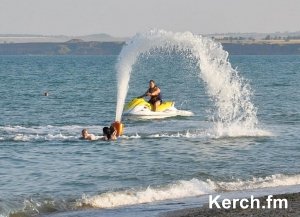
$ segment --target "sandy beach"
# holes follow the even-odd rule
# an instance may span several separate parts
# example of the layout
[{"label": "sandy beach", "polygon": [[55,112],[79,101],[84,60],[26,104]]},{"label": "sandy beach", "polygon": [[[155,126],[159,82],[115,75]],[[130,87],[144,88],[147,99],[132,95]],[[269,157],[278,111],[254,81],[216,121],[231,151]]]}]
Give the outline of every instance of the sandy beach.
[{"label": "sandy beach", "polygon": [[[221,217],[228,217],[253,216],[258,217],[277,216],[281,217],[285,216],[292,217],[300,217],[300,193],[293,193],[289,194],[282,194],[273,196],[274,199],[287,199],[288,203],[288,209],[271,208],[273,209],[243,209],[238,205],[236,209],[218,209],[215,207],[212,209],[209,208],[208,204],[206,204],[202,207],[185,209],[165,213],[160,217],[206,217],[210,216]],[[266,198],[267,200],[267,196],[259,197],[261,205],[267,205]]]}]

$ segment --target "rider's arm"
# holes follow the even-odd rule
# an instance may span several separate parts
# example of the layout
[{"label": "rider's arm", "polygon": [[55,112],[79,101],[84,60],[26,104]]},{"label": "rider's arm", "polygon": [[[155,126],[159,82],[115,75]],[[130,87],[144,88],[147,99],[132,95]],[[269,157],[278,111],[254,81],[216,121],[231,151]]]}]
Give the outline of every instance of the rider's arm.
[{"label": "rider's arm", "polygon": [[144,94],[136,98],[142,98],[148,95],[149,91],[148,93],[148,89]]}]

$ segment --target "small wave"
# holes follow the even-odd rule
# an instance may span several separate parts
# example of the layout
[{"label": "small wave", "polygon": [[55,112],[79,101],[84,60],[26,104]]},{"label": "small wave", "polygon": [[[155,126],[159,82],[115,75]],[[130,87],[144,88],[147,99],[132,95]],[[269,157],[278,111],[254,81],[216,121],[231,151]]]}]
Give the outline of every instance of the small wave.
[{"label": "small wave", "polygon": [[[36,141],[76,141],[80,138],[81,134],[81,129],[88,128],[91,133],[97,134],[97,132],[102,133],[102,126],[81,126],[77,125],[61,126],[54,126],[50,125],[44,126],[32,126],[28,127],[15,125],[17,126],[0,126],[0,132],[3,132],[4,136],[0,137],[0,141],[17,141],[21,142]],[[96,139],[101,139],[101,136],[96,136]]]},{"label": "small wave", "polygon": [[258,128],[254,129],[249,129],[238,127],[229,127],[227,128],[217,128],[202,130],[188,130],[183,132],[163,133],[158,133],[149,135],[145,135],[144,137],[149,138],[207,138],[218,139],[222,138],[249,137],[267,137],[274,136],[270,131],[259,129]]},{"label": "small wave", "polygon": [[122,135],[121,138],[126,139],[138,139],[143,138],[141,136],[136,133],[135,135]]},{"label": "small wave", "polygon": [[78,140],[79,136],[72,136],[64,135],[60,133],[58,134],[53,134],[55,135],[50,134],[46,135],[33,135],[17,134],[11,137],[7,137],[6,140],[10,140],[23,142],[34,141],[56,141],[67,140],[69,141]]},{"label": "small wave", "polygon": [[[25,199],[22,203],[21,201],[17,202],[9,203],[9,205],[4,206],[4,212],[0,213],[0,217],[16,217],[33,216],[37,216],[41,214],[47,214],[55,212],[72,210],[76,209],[75,204],[75,202],[56,199],[52,199],[48,198],[36,200],[31,198],[29,199]],[[20,207],[18,208],[15,207]]]},{"label": "small wave", "polygon": [[110,192],[99,195],[93,196],[83,196],[82,200],[77,203],[79,207],[85,206],[89,206],[97,208],[109,208],[128,205],[132,205],[144,203],[147,203],[164,200],[180,198],[194,196],[207,194],[213,192],[209,185],[207,183],[197,179],[193,179],[189,181],[178,181],[177,183],[168,185],[164,187],[149,187],[145,189],[141,190],[131,190],[116,192]]},{"label": "small wave", "polygon": [[55,135],[49,134],[45,136],[44,137],[45,140],[52,140],[50,141],[55,140],[72,140],[80,138],[77,136],[70,136],[64,135],[60,133],[61,134],[57,134]]},{"label": "small wave", "polygon": [[80,207],[85,207],[85,206],[97,208],[112,208],[120,206],[133,205],[158,201],[181,198],[197,196],[225,191],[237,191],[253,189],[296,185],[300,185],[300,175],[287,176],[285,175],[278,174],[262,178],[254,178],[251,180],[237,180],[230,182],[213,181],[209,179],[205,181],[200,180],[195,178],[188,181],[181,180],[174,184],[170,184],[164,187],[150,187],[138,190],[132,189],[124,191],[109,192],[94,196],[88,196],[84,195],[82,199],[78,201],[77,206]]},{"label": "small wave", "polygon": [[183,131],[185,132],[174,132],[166,133],[168,132],[163,133],[145,134],[141,134],[141,135],[137,133],[134,135],[123,135],[119,138],[126,139],[140,139],[157,138],[199,138],[207,136],[208,135],[204,132],[198,132],[196,133],[188,131]]},{"label": "small wave", "polygon": [[201,131],[194,132],[188,131],[184,131],[186,132],[167,133],[166,133],[158,134],[160,133],[154,134],[147,136],[149,138],[200,138],[208,136],[209,135],[205,132],[207,131],[199,132]]},{"label": "small wave", "polygon": [[[20,134],[18,134],[14,136],[13,139],[15,141],[21,141],[25,142],[26,141],[30,141],[32,138],[32,136],[28,135]],[[35,136],[34,136],[35,138],[37,137]]]},{"label": "small wave", "polygon": [[274,175],[273,175],[262,178],[259,177],[257,178],[254,177],[252,180],[248,180],[244,181],[239,179],[235,181],[231,182],[217,182],[209,180],[208,181],[211,187],[217,191],[236,191],[253,189],[264,188],[277,187],[282,186],[286,186],[299,185],[300,183],[300,175],[295,175],[289,176],[280,174],[276,174]]},{"label": "small wave", "polygon": [[20,125],[13,126],[7,125],[9,126],[0,126],[0,131],[3,131],[7,133],[18,133],[37,134],[46,134],[50,133],[52,134],[56,132],[66,132],[70,133],[79,132],[84,128],[88,128],[92,130],[93,131],[97,131],[101,132],[102,128],[101,126],[84,126],[76,125],[56,126],[51,125],[41,126],[27,126],[29,127],[23,126],[18,126]]}]

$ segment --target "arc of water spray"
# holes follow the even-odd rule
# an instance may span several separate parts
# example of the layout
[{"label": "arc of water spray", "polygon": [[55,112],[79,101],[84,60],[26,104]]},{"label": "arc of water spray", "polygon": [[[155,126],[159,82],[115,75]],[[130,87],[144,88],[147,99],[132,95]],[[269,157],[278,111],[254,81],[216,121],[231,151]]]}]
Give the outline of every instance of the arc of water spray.
[{"label": "arc of water spray", "polygon": [[214,102],[217,111],[215,115],[217,120],[216,123],[222,127],[237,125],[249,128],[254,128],[257,124],[256,109],[250,100],[252,93],[249,85],[239,76],[237,71],[232,68],[228,58],[228,53],[224,51],[221,44],[209,38],[204,37],[187,32],[183,33],[175,33],[162,30],[152,30],[146,33],[135,35],[123,48],[119,56],[118,62],[116,66],[117,71],[118,93],[117,91],[116,121],[121,121],[123,109],[128,88],[132,68],[140,54],[144,54],[158,48],[163,49],[175,49],[179,51],[192,53],[192,56],[197,60],[197,64],[199,68],[199,75],[204,81],[206,85],[206,89],[208,94]]}]

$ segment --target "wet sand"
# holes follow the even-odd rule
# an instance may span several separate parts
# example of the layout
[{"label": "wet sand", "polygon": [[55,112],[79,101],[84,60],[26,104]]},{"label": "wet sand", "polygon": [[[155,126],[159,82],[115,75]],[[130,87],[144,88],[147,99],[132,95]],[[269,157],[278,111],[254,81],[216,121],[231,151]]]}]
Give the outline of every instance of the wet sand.
[{"label": "wet sand", "polygon": [[[206,217],[210,216],[219,217],[241,217],[239,216],[246,217],[266,217],[273,216],[300,217],[300,191],[299,193],[283,194],[273,196],[273,199],[287,199],[288,203],[288,208],[286,209],[273,208],[269,209],[243,209],[238,205],[236,209],[223,209],[225,208],[218,209],[214,206],[213,210],[209,208],[208,204],[206,204],[202,207],[185,209],[174,211],[168,212],[161,215],[160,217]],[[267,201],[266,203],[267,196],[262,197],[257,197],[260,201],[261,206],[267,207]]]}]

